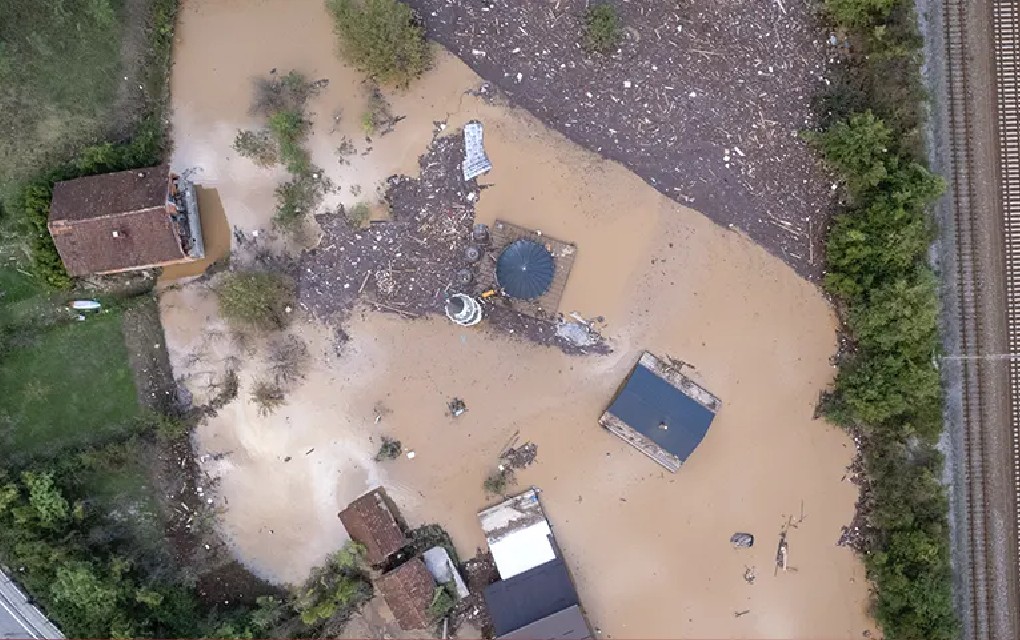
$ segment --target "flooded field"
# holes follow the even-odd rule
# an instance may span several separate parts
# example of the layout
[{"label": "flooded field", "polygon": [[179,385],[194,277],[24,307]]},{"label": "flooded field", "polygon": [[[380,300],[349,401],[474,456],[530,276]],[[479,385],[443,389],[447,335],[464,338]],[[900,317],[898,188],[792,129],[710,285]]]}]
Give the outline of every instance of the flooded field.
[{"label": "flooded field", "polygon": [[[236,129],[256,125],[247,112],[252,78],[278,68],[330,82],[313,101],[312,157],[342,189],[329,204],[357,202],[393,173],[414,172],[439,120],[452,132],[472,118],[485,123],[486,148],[495,168],[483,178],[478,220],[504,219],[577,244],[578,252],[559,310],[604,318],[612,355],[579,357],[436,319],[411,321],[374,312],[356,313],[344,328],[350,338],[337,354],[331,327],[301,314],[289,330],[308,345],[313,364],[284,407],[265,417],[248,400],[252,383],[265,372],[264,338],[238,343],[219,316],[206,283],[176,284],[162,293],[163,320],[176,373],[200,403],[214,393],[228,365],[240,368],[240,395],[197,430],[196,439],[206,470],[220,478],[223,530],[241,561],[276,582],[300,582],[314,564],[345,541],[336,512],[369,487],[384,484],[410,524],[438,522],[447,527],[463,557],[485,544],[475,513],[492,500],[481,486],[511,436],[538,444],[538,461],[519,475],[520,486],[537,485],[593,624],[608,637],[770,638],[858,638],[873,627],[865,611],[868,587],[860,561],[835,542],[852,515],[856,489],[843,478],[854,448],[842,431],[812,418],[815,401],[834,373],[828,361],[835,348],[835,318],[818,290],[752,242],[661,196],[624,168],[581,150],[528,115],[466,94],[481,81],[454,57],[440,53],[435,68],[405,94],[388,95],[395,114],[405,116],[392,133],[369,144],[357,133],[367,94],[357,74],[336,61],[330,23],[319,0],[183,2],[173,76],[175,151],[172,164],[217,197],[230,228],[270,233],[274,189],[283,172],[257,168],[230,148]],[[702,445],[678,474],[670,474],[601,429],[596,420],[644,349],[688,361],[697,380],[722,399],[723,407]],[[789,535],[791,571],[772,574],[781,526],[804,515]],[[382,435],[398,438],[416,456],[383,463],[373,462]],[[369,152],[341,165],[334,151],[345,135]],[[728,537],[738,530],[756,535],[753,549],[732,550]],[[464,398],[469,410],[455,420],[446,414],[452,397]],[[743,575],[753,566],[757,579],[749,585]]]}]

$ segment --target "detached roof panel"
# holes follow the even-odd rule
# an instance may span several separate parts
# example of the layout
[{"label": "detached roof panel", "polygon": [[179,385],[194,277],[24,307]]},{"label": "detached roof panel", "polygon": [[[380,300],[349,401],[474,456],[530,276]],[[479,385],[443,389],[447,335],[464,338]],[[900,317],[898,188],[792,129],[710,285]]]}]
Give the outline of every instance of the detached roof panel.
[{"label": "detached roof panel", "polygon": [[488,586],[484,595],[497,637],[506,635],[568,608],[579,605],[578,597],[563,560],[558,558],[508,579],[501,580]]},{"label": "detached roof panel", "polygon": [[635,368],[622,389],[607,411],[627,425],[676,457],[682,462],[688,458],[705,436],[715,414],[672,384],[641,364]]},{"label": "detached roof panel", "polygon": [[527,640],[589,640],[593,638],[591,631],[578,606],[575,605],[546,617],[500,637],[500,639]]}]

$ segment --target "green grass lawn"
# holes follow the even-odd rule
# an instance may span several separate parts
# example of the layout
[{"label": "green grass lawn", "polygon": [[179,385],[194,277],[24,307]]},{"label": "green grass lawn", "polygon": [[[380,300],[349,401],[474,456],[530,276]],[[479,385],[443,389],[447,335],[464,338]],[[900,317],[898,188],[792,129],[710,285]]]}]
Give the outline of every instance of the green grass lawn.
[{"label": "green grass lawn", "polygon": [[8,193],[15,182],[27,178],[54,157],[80,145],[95,142],[105,137],[117,115],[113,113],[119,86],[123,82],[121,45],[126,13],[123,0],[2,0],[0,11],[0,110],[0,149],[0,194]]},{"label": "green grass lawn", "polygon": [[89,316],[85,322],[62,323],[39,333],[24,346],[16,345],[9,348],[0,365],[0,410],[9,432],[7,439],[12,450],[23,455],[37,456],[92,442],[100,442],[135,428],[135,419],[140,413],[134,382],[121,330],[121,313],[111,312]]},{"label": "green grass lawn", "polygon": [[122,330],[123,311],[116,307],[108,307],[103,312],[88,315],[84,321],[76,321],[65,305],[67,294],[54,295],[30,279],[8,269],[0,269],[0,289],[6,292],[0,303],[0,328],[5,334],[0,340],[0,443],[17,459],[55,455],[65,449],[105,441],[135,429],[141,412]]}]

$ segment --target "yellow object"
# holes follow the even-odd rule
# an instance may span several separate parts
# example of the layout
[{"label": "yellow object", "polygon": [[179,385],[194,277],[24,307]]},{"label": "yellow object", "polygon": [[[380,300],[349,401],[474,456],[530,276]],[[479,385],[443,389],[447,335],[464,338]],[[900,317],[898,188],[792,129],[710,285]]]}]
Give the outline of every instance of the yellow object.
[{"label": "yellow object", "polygon": [[495,289],[489,289],[481,294],[481,298],[484,299],[497,295],[498,291]]}]

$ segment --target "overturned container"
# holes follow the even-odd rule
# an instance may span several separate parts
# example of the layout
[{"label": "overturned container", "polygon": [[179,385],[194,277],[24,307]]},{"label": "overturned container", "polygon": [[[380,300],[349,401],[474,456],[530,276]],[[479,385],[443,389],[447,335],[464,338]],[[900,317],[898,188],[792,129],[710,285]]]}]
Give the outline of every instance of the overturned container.
[{"label": "overturned container", "polygon": [[478,324],[482,318],[482,309],[480,303],[470,296],[460,293],[454,293],[447,299],[445,307],[445,314],[452,321],[461,326],[472,326]]}]

